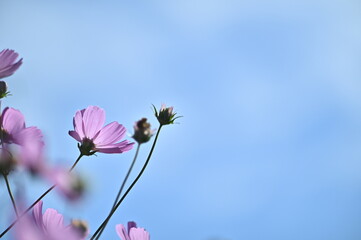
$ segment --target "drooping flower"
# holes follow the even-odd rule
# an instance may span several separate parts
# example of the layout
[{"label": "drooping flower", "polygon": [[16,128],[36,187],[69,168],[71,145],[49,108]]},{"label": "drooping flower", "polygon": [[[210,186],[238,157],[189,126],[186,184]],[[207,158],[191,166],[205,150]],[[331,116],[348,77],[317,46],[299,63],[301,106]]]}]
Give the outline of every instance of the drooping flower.
[{"label": "drooping flower", "polygon": [[23,217],[15,230],[15,236],[16,240],[81,240],[86,239],[71,225],[64,225],[63,216],[54,209],[48,208],[43,215],[42,208],[43,202],[39,201],[33,208],[32,217],[28,216]]},{"label": "drooping flower", "polygon": [[148,123],[146,118],[142,118],[142,119],[134,123],[134,135],[132,136],[134,140],[135,140],[140,144],[148,142],[149,140],[152,136],[154,132],[151,130],[151,126],[150,123]]},{"label": "drooping flower", "polygon": [[121,240],[149,240],[150,238],[150,236],[148,232],[143,228],[137,228],[137,226],[135,222],[128,222],[128,230],[127,232],[124,226],[125,225],[120,224],[116,225],[116,231]]},{"label": "drooping flower", "polygon": [[117,122],[112,122],[103,127],[105,120],[105,114],[104,110],[96,106],[90,106],[80,111],[77,111],[73,119],[74,131],[69,131],[69,135],[81,143],[79,146],[81,153],[88,156],[93,154],[97,152],[108,153],[122,153],[128,151],[132,148],[134,143],[131,143],[126,140],[119,142],[125,135],[127,129]]},{"label": "drooping flower", "polygon": [[159,113],[157,110],[153,104],[153,106],[156,118],[157,118],[160,125],[166,125],[173,124],[176,119],[182,117],[180,116],[175,117],[175,115],[178,113],[173,113],[173,107],[166,107],[165,103],[164,105],[163,103],[159,111]]},{"label": "drooping flower", "polygon": [[84,193],[86,189],[86,183],[79,175],[72,173],[65,169],[60,167],[56,167],[54,168],[50,168],[44,169],[46,170],[42,172],[42,176],[49,180],[53,185],[57,185],[57,187],[66,198],[70,200],[76,200],[83,196]]},{"label": "drooping flower", "polygon": [[20,55],[13,50],[5,49],[0,52],[0,79],[3,78],[7,77],[11,75],[21,66],[22,62],[22,58],[16,62],[16,60],[18,57]]}]

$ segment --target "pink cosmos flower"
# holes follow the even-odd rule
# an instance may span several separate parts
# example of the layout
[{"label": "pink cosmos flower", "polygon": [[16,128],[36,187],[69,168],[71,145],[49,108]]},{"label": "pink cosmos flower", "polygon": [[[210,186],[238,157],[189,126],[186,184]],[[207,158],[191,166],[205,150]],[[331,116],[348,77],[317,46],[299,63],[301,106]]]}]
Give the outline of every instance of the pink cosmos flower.
[{"label": "pink cosmos flower", "polygon": [[3,78],[7,77],[11,75],[21,66],[22,62],[22,58],[16,62],[15,62],[18,57],[18,53],[17,53],[13,50],[5,49],[0,52],[0,79]]},{"label": "pink cosmos flower", "polygon": [[82,144],[78,147],[83,155],[91,155],[96,152],[109,153],[120,153],[128,151],[132,148],[134,143],[131,143],[126,140],[119,142],[125,135],[126,129],[122,125],[117,122],[110,123],[103,127],[105,120],[105,111],[97,106],[90,106],[80,111],[77,111],[73,119],[74,131],[69,131],[69,135]]},{"label": "pink cosmos flower", "polygon": [[22,164],[31,169],[32,167],[38,168],[41,166],[40,162],[40,158],[44,144],[41,131],[35,127],[26,127],[24,117],[20,111],[12,108],[7,107],[3,110],[0,121],[1,125],[0,134],[1,132],[2,142],[4,144],[16,144],[21,146],[21,160]]},{"label": "pink cosmos flower", "polygon": [[42,208],[43,202],[41,201],[35,205],[33,210],[32,219],[28,216],[22,218],[16,230],[15,235],[16,240],[77,240],[81,240],[86,239],[71,225],[64,225],[63,216],[54,209],[47,209],[43,215]]},{"label": "pink cosmos flower", "polygon": [[137,226],[135,222],[128,222],[128,230],[127,232],[124,226],[125,225],[120,224],[116,225],[116,231],[121,240],[150,240],[150,236],[148,232],[143,228],[137,228]]},{"label": "pink cosmos flower", "polygon": [[2,141],[7,144],[14,143],[23,146],[30,142],[34,143],[35,142],[43,144],[41,131],[35,127],[25,127],[25,121],[24,117],[20,111],[12,108],[6,107],[2,113],[0,123],[1,121]]}]

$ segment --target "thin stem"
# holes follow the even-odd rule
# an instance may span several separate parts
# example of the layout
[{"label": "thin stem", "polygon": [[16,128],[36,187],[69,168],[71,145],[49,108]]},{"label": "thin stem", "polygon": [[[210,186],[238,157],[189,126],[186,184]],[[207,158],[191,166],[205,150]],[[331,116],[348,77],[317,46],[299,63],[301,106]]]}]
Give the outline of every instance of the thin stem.
[{"label": "thin stem", "polygon": [[79,161],[82,157],[83,156],[84,156],[81,152],[80,154],[72,166],[69,170],[70,173],[74,168],[75,168]]},{"label": "thin stem", "polygon": [[95,237],[101,230],[106,223],[108,221],[109,221],[112,216],[128,194],[140,178],[145,170],[148,164],[151,157],[157,141],[162,126],[161,124],[156,134],[156,136],[151,149],[148,156],[146,161],[143,167],[135,179],[132,183],[128,188],[124,194],[113,209],[111,213],[108,216],[98,228],[91,238],[90,240],[94,240]]},{"label": "thin stem", "polygon": [[12,204],[17,217],[18,219],[19,217],[19,216],[15,201],[15,200],[12,193],[11,188],[9,183],[8,178],[6,174],[3,174],[6,184],[7,188]]},{"label": "thin stem", "polygon": [[[134,156],[133,160],[127,173],[123,181],[116,197],[112,207],[108,215],[110,215],[113,210],[115,207],[119,199],[125,185],[127,181],[135,163],[139,152],[140,146],[141,144],[138,143],[135,155]],[[109,220],[104,224],[104,225],[96,238],[96,240],[99,239],[100,236],[104,230]]]},{"label": "thin stem", "polygon": [[[21,218],[27,213],[43,198],[56,187],[56,184],[55,184],[46,191],[30,206],[19,216],[18,217],[11,225],[0,234],[0,238],[1,238],[17,223],[20,218]],[[83,155],[84,154],[80,154],[73,165],[69,170],[69,172],[71,172],[77,164]]]}]

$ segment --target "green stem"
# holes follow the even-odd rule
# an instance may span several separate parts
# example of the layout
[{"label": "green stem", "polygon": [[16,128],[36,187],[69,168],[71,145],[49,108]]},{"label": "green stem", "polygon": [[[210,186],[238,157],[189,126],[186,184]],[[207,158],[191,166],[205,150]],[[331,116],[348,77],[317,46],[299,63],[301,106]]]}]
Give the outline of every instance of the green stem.
[{"label": "green stem", "polygon": [[[128,171],[123,181],[116,197],[112,207],[108,215],[109,216],[115,207],[118,201],[126,183],[132,170],[137,158],[139,152],[140,146],[142,144],[138,144],[137,147],[135,155]],[[106,227],[108,222],[107,220],[106,223],[104,225],[96,238],[96,240],[99,239],[100,236]]]},{"label": "green stem", "polygon": [[6,184],[7,188],[12,204],[17,217],[18,219],[19,217],[19,216],[15,201],[15,200],[12,193],[11,188],[9,183],[8,178],[6,174],[3,174]]},{"label": "green stem", "polygon": [[[56,184],[55,184],[51,187],[40,196],[33,204],[29,207],[19,216],[18,217],[11,225],[0,234],[0,238],[1,238],[17,223],[20,218],[21,218],[27,213],[43,198],[56,187]],[[69,172],[71,172],[77,164],[83,155],[84,154],[80,154],[73,165],[69,170]]]},{"label": "green stem", "polygon": [[156,134],[156,136],[149,154],[145,163],[143,167],[135,179],[132,183],[128,188],[122,197],[117,203],[110,214],[108,216],[98,228],[91,238],[90,240],[94,240],[95,237],[101,230],[105,225],[107,221],[109,221],[112,216],[128,194],[140,178],[145,170],[148,164],[151,157],[157,141],[162,126],[161,124]]}]

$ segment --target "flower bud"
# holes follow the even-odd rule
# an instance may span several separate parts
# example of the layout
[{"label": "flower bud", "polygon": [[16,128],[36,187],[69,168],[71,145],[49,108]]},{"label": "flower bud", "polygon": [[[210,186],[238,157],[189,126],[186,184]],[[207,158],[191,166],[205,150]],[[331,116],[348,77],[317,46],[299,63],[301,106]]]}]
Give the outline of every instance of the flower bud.
[{"label": "flower bud", "polygon": [[2,81],[0,81],[0,99],[6,97],[9,93],[8,91],[6,82]]},{"label": "flower bud", "polygon": [[0,173],[4,175],[8,175],[15,167],[16,165],[16,161],[11,153],[8,149],[2,148],[0,150]]},{"label": "flower bud", "polygon": [[146,118],[142,118],[142,119],[136,122],[135,121],[134,130],[134,135],[132,136],[136,142],[137,141],[140,144],[148,142],[151,137],[152,137],[153,133],[152,129],[151,131],[151,127],[150,123],[148,123]]},{"label": "flower bud", "polygon": [[159,114],[158,112],[154,105],[153,106],[155,112],[155,116],[156,116],[160,124],[160,125],[164,125],[173,124],[176,119],[182,117],[180,116],[175,117],[175,115],[178,113],[173,113],[173,107],[169,107],[167,108],[163,103],[161,107],[160,111],[159,109]]},{"label": "flower bud", "polygon": [[89,232],[89,228],[87,222],[82,220],[74,219],[71,223],[72,228],[74,229],[76,233],[78,233],[80,238],[83,239],[84,239],[88,236]]}]

